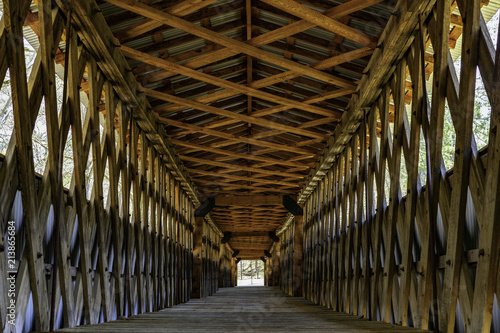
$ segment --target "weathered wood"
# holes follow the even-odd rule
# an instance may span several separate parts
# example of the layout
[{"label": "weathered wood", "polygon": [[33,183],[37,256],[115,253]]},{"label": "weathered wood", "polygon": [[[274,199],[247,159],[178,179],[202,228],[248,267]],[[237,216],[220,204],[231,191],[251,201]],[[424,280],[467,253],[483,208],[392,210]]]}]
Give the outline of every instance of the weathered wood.
[{"label": "weathered wood", "polygon": [[[499,109],[498,100],[499,96],[497,91],[493,96],[491,107],[491,112],[490,131],[488,145],[488,153],[487,168],[485,178],[485,186],[484,197],[486,200],[483,204],[483,210],[479,213],[481,216],[479,245],[481,254],[479,257],[476,272],[476,277],[472,307],[472,317],[471,330],[484,332],[491,330],[492,308],[495,292],[499,291],[495,275],[498,275],[499,234],[498,223],[494,223],[500,219],[500,204],[498,201],[500,197],[499,190],[500,190],[499,159],[499,153],[500,137],[498,132],[499,122]],[[493,80],[494,84],[498,84],[500,77],[500,48],[497,47],[495,58],[495,71],[493,75]]]},{"label": "weathered wood", "polygon": [[[146,328],[152,332],[158,332],[162,331],[175,332],[184,329],[195,332],[212,331],[234,331],[240,329],[267,330],[271,327],[278,327],[282,330],[292,331],[297,330],[305,331],[309,330],[329,332],[360,332],[379,332],[383,331],[398,332],[426,332],[422,330],[391,326],[385,323],[370,321],[345,314],[337,313],[322,307],[315,306],[311,303],[303,299],[294,297],[284,297],[278,288],[262,287],[224,288],[211,297],[193,300],[187,304],[153,314],[145,314],[130,320],[121,320],[90,327],[82,327],[62,330],[61,332],[87,331],[106,332],[113,330],[142,330]],[[239,315],[243,315],[243,318],[252,318],[259,315],[260,321],[234,320]]]},{"label": "weathered wood", "polygon": [[214,107],[193,101],[185,99],[153,90],[145,88],[142,88],[146,95],[150,97],[176,104],[194,108],[217,115],[235,119],[236,120],[258,125],[272,129],[294,133],[308,137],[321,139],[322,140],[326,140],[327,136],[315,133],[306,129],[292,127],[263,119],[240,114],[219,108]]},{"label": "weathered wood", "polygon": [[241,86],[230,81],[224,80],[189,68],[169,61],[164,59],[158,58],[122,45],[120,48],[123,53],[128,57],[132,59],[138,60],[156,67],[175,72],[179,74],[187,75],[193,78],[210,84],[214,84],[220,87],[230,90],[246,94],[250,96],[261,98],[270,102],[278,103],[301,109],[315,113],[321,112],[325,115],[330,116],[331,112],[327,109],[281,97],[268,93],[260,91],[254,88]]},{"label": "weathered wood", "polygon": [[[82,40],[85,44],[89,51],[93,53],[97,60],[102,60],[102,69],[106,76],[112,79],[116,82],[117,91],[123,101],[135,106],[137,106],[135,114],[142,129],[151,133],[149,137],[158,145],[162,152],[171,162],[171,166],[174,170],[177,176],[182,180],[186,190],[190,192],[191,199],[197,202],[198,200],[194,186],[181,166],[178,157],[169,144],[165,132],[162,128],[157,127],[154,117],[147,113],[148,106],[144,96],[137,93],[137,83],[132,73],[128,72],[125,59],[121,53],[117,52],[116,48],[112,46],[112,34],[95,2],[82,2],[78,0],[76,1],[71,1],[71,9],[80,19],[75,22],[81,29]],[[58,4],[63,8],[66,8],[65,4],[58,0]]]},{"label": "weathered wood", "polygon": [[447,240],[447,262],[451,263],[446,267],[443,285],[442,303],[440,307],[440,330],[450,332],[454,330],[455,316],[455,311],[457,300],[459,273],[462,261],[462,248],[465,219],[465,211],[468,189],[468,182],[470,170],[472,150],[472,126],[474,103],[475,80],[478,57],[478,52],[480,9],[480,0],[466,3],[467,19],[464,25],[463,46],[459,95],[462,119],[457,129],[457,137],[454,168],[454,180],[452,189],[448,235]]},{"label": "weathered wood", "polygon": [[222,45],[235,51],[244,53],[257,58],[300,73],[323,81],[329,83],[338,85],[344,87],[348,87],[352,85],[341,79],[311,68],[298,64],[294,62],[264,51],[244,43],[217,33],[205,28],[197,26],[194,24],[167,13],[162,12],[144,4],[140,3],[132,5],[126,2],[119,0],[106,0],[107,2],[131,11],[173,27],[186,31],[200,37]]},{"label": "weathered wood", "polygon": [[327,148],[327,153],[319,161],[311,173],[298,198],[299,202],[303,201],[314,187],[316,177],[320,177],[322,170],[328,169],[332,162],[332,157],[343,151],[343,146],[349,141],[352,134],[358,127],[363,114],[363,109],[370,106],[376,99],[380,91],[380,87],[387,82],[394,68],[392,66],[408,49],[412,40],[408,38],[413,32],[416,29],[420,13],[424,13],[424,20],[436,2],[433,0],[428,1],[418,1],[412,11],[408,11],[406,7],[407,3],[406,1],[399,2],[396,11],[397,14],[390,19],[387,25],[384,33],[379,40],[379,44],[384,43],[383,49],[377,49],[371,59],[370,71],[361,81],[359,85],[359,91],[362,92],[357,100],[349,105],[350,110],[343,115],[340,126],[338,126],[329,141]]},{"label": "weathered wood", "polygon": [[268,195],[254,196],[246,196],[219,196],[215,197],[215,204],[219,206],[243,206],[264,205],[282,205],[282,196],[272,196]]},{"label": "weathered wood", "polygon": [[[41,252],[31,251],[29,241],[18,267],[17,320],[21,328],[31,307],[29,295],[56,299],[51,306],[59,320],[62,314],[63,326],[97,322],[131,315],[189,301],[193,282],[193,216],[200,199],[185,170],[197,176],[203,186],[216,183],[231,200],[248,189],[252,204],[252,217],[236,201],[217,209],[202,223],[200,295],[215,295],[230,274],[228,285],[236,283],[231,248],[221,245],[221,231],[214,223],[214,218],[226,227],[245,225],[248,231],[232,233],[235,244],[260,244],[256,247],[238,247],[244,259],[261,256],[268,248],[275,260],[266,262],[266,280],[269,285],[273,276],[287,294],[295,294],[299,284],[306,299],[335,310],[427,329],[437,321],[428,319],[440,306],[440,327],[452,330],[457,312],[466,330],[489,330],[492,326],[492,298],[498,285],[497,214],[498,171],[496,159],[496,104],[494,47],[479,13],[480,0],[472,12],[464,1],[438,3],[428,18],[433,1],[400,2],[390,22],[394,32],[386,32],[378,50],[363,48],[340,54],[342,37],[335,37],[328,46],[331,55],[321,58],[312,51],[297,52],[295,40],[319,46],[317,37],[291,36],[267,46],[284,52],[284,59],[309,59],[314,74],[331,66],[360,76],[362,68],[342,60],[342,56],[363,61],[373,52],[379,67],[370,66],[356,95],[353,88],[330,88],[292,71],[282,71],[252,60],[248,54],[232,60],[247,62],[246,71],[231,66],[220,73],[207,65],[215,61],[214,54],[230,56],[241,51],[208,45],[202,49],[216,50],[200,57],[192,50],[180,57],[163,53],[172,46],[162,37],[163,27],[150,36],[158,43],[159,57],[152,46],[138,51],[173,64],[184,63],[176,72],[161,71],[144,76],[145,64],[129,69],[96,4],[72,0],[61,7],[79,34],[66,32],[67,53],[57,49],[65,17],[54,10],[50,27],[49,4],[29,16],[28,24],[43,42],[24,90],[24,56],[12,57],[3,18],[0,28],[0,78],[10,69],[16,99],[14,133],[0,171],[2,224],[7,220],[18,189],[22,195],[25,221],[38,229],[31,235]],[[294,193],[321,147],[321,139],[335,127],[344,133],[324,153],[300,197],[304,206],[303,230],[287,222],[276,233],[281,236],[280,245],[271,243],[266,225],[279,226],[286,211],[265,206],[283,196]],[[65,145],[69,133],[73,139],[73,177],[63,199],[64,211],[60,228],[59,260],[44,249],[54,235],[49,229],[51,205],[57,205],[56,192],[57,152],[59,143]],[[476,64],[493,110],[489,147],[477,152],[472,125],[473,84]],[[16,147],[20,137],[29,146],[41,99],[45,97],[49,155],[43,176],[23,177],[30,170],[29,149]],[[258,21],[272,6],[245,1],[243,25],[250,46],[314,23],[296,22],[285,11],[277,14],[289,19],[290,25],[256,37],[253,21],[261,22],[263,31],[273,24]],[[441,150],[444,114],[447,103],[456,133],[459,152],[452,170],[445,173]],[[309,6],[327,10],[322,14],[304,11],[314,20],[332,17],[345,26],[361,16],[335,17],[364,5],[354,0],[330,9],[316,1]],[[134,73],[149,88],[152,83],[164,88],[172,105],[154,101],[161,118],[156,118],[135,82]],[[66,95],[59,118],[54,96],[54,53],[65,68]],[[449,41],[465,28],[460,84],[453,69]],[[193,15],[218,38],[223,27],[210,27],[216,9],[209,7]],[[479,230],[479,245],[463,251],[465,225]],[[186,68],[203,82],[195,89],[196,79],[158,82]],[[182,167],[163,131],[163,125],[181,128],[168,131],[189,168]],[[44,274],[56,265],[42,264],[40,273],[32,267],[40,252],[46,262],[57,260],[59,274]],[[434,72],[431,108],[425,106],[425,78]],[[46,292],[34,283],[33,272],[57,285]],[[134,23],[132,35],[149,30],[151,21]],[[409,176],[405,184],[411,193],[403,198],[399,186],[405,170]],[[336,121],[352,95],[349,112],[338,126]],[[369,109],[369,134],[359,115]],[[188,2],[174,5],[178,13],[189,12]],[[419,35],[415,38],[416,16],[423,14]],[[174,47],[196,40],[190,36],[173,42]],[[426,185],[419,161],[428,161]],[[128,234],[129,211],[133,210],[134,230]],[[84,93],[90,101],[86,112],[79,102]],[[457,5],[464,17],[447,16]],[[420,131],[424,133],[426,152],[421,154]],[[5,300],[5,282],[0,283],[0,299]],[[431,283],[444,272],[445,284]],[[295,9],[303,5],[281,0]],[[76,235],[79,245],[72,247],[72,235]],[[450,36],[448,20],[456,23]],[[203,8],[203,2],[194,1],[194,8]],[[289,122],[282,110],[298,121]],[[38,307],[38,326],[44,315]],[[312,139],[300,142],[300,137],[310,135]],[[318,25],[332,25],[330,18]],[[184,84],[187,92],[175,92]],[[477,265],[475,277],[469,271]],[[155,4],[161,12],[169,9]],[[222,25],[231,30],[236,24]],[[296,268],[302,259],[302,271]]]},{"label": "weathered wood", "polygon": [[303,216],[295,216],[294,234],[293,243],[293,286],[292,295],[296,297],[302,297],[303,295],[302,281],[303,275],[302,259],[303,257]]},{"label": "weathered wood", "polygon": [[202,258],[203,254],[202,250],[203,230],[203,225],[204,221],[203,217],[195,217],[195,227],[193,235],[193,278],[192,287],[191,298],[203,298],[202,285],[203,276],[202,265]]},{"label": "weathered wood", "polygon": [[336,34],[340,35],[364,45],[374,48],[376,47],[376,42],[369,36],[346,25],[319,13],[292,0],[279,0],[275,1],[267,0],[262,0],[271,5],[287,12],[301,18],[306,21],[322,27]]},{"label": "weathered wood", "polygon": [[27,9],[17,1],[3,1],[3,15],[5,27],[7,51],[9,62],[14,118],[14,130],[16,138],[17,164],[25,216],[29,270],[30,285],[32,289],[33,301],[35,308],[35,324],[38,330],[48,330],[49,319],[45,309],[48,309],[47,289],[43,272],[43,253],[41,239],[39,235],[39,230],[36,207],[37,203],[35,183],[31,133],[30,122],[31,124],[30,114],[25,112],[28,106],[28,90],[26,82],[26,69],[24,61],[24,52],[22,27],[20,18],[25,17],[26,13],[20,11]]}]

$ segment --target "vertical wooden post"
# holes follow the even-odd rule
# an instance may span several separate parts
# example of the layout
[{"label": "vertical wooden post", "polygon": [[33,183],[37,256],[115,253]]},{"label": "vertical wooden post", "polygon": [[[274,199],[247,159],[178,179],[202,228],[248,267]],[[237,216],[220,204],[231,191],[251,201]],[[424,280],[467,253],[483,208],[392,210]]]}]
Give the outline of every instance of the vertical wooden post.
[{"label": "vertical wooden post", "polygon": [[464,28],[462,50],[460,83],[459,90],[459,110],[460,120],[456,129],[456,138],[453,179],[450,206],[449,224],[447,237],[446,264],[443,284],[442,301],[439,307],[439,330],[445,332],[454,332],[458,292],[463,253],[463,241],[465,229],[466,209],[472,152],[473,122],[476,75],[478,60],[480,21],[480,0],[466,1],[465,10],[461,11],[467,14],[467,18],[464,22]]},{"label": "vertical wooden post", "polygon": [[193,236],[193,270],[192,287],[191,298],[202,298],[202,272],[203,274],[202,265],[202,249],[203,229],[204,217],[195,217],[195,226]]},{"label": "vertical wooden post", "polygon": [[230,277],[231,275],[230,287],[236,287],[237,285],[237,267],[236,260],[235,258],[231,258],[231,266]]},{"label": "vertical wooden post", "polygon": [[25,13],[21,11],[20,1],[12,0],[3,0],[3,19],[8,38],[7,45],[8,50],[14,117],[14,128],[17,144],[18,171],[21,189],[24,215],[25,214],[28,256],[29,276],[32,293],[35,315],[35,326],[37,330],[47,330],[49,326],[49,319],[44,309],[48,309],[47,291],[43,266],[44,262],[42,244],[38,226],[37,211],[37,204],[32,146],[31,132],[29,114],[27,106],[28,98],[26,79],[26,69],[24,61],[24,49],[22,37],[22,24]]},{"label": "vertical wooden post", "polygon": [[267,277],[268,273],[267,269],[268,269],[267,261],[265,261],[264,264],[264,273],[263,271],[264,279],[264,285],[267,286],[268,286],[268,279]]},{"label": "vertical wooden post", "polygon": [[218,288],[223,288],[224,286],[224,266],[223,257],[226,250],[223,244],[221,244],[219,252],[218,260],[219,264],[218,277]]},{"label": "vertical wooden post", "polygon": [[279,243],[276,243],[274,254],[274,261],[273,280],[272,285],[275,286],[279,286],[280,276],[280,250]]},{"label": "vertical wooden post", "polygon": [[293,283],[292,287],[293,289],[292,293],[294,297],[303,297],[302,278],[302,272],[303,250],[303,216],[295,216],[294,240],[293,265]]}]

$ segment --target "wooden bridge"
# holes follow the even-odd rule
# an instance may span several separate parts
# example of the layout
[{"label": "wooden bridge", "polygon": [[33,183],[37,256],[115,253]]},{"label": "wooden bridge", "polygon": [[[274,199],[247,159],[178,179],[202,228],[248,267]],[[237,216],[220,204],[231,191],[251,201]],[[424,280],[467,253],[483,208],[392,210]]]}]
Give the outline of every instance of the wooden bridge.
[{"label": "wooden bridge", "polygon": [[[500,133],[500,47],[497,41],[500,0],[1,0],[0,37],[0,229],[0,321],[3,332],[53,331],[75,332],[200,331],[288,331],[395,332],[432,330],[442,332],[500,332],[500,311],[497,298],[500,287]],[[241,259],[265,261],[265,287],[237,287],[237,267]]]}]

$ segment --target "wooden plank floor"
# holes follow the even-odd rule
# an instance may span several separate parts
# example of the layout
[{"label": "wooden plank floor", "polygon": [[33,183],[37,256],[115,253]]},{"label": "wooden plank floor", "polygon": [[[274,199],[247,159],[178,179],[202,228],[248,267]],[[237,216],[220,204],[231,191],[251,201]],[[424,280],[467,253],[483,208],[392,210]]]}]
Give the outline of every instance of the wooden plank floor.
[{"label": "wooden plank floor", "polygon": [[369,321],[348,314],[336,313],[324,307],[316,305],[302,298],[297,298],[286,296],[276,287],[260,287],[250,286],[246,287],[227,288],[221,289],[214,295],[203,299],[194,299],[187,303],[157,312],[134,316],[126,320],[119,320],[102,324],[83,326],[61,330],[57,332],[121,332],[142,332],[146,333],[163,332],[251,332],[255,331],[268,332],[412,332],[426,332],[426,331]]}]

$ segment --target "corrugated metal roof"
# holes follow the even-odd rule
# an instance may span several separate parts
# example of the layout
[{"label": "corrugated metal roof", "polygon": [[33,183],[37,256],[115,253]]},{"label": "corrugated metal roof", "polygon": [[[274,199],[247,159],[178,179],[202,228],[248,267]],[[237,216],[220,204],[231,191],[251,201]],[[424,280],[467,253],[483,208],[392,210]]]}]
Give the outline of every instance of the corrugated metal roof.
[{"label": "corrugated metal roof", "polygon": [[[485,21],[485,22],[489,22],[492,17],[496,14],[500,7],[500,0],[489,0],[489,4],[481,8],[481,12]],[[462,45],[462,36],[460,36],[457,40],[455,48],[452,50],[450,50],[452,57],[454,61],[460,56]],[[457,6],[454,11],[453,13],[459,15],[460,15],[460,12]],[[493,46],[496,47],[496,45]]]}]

